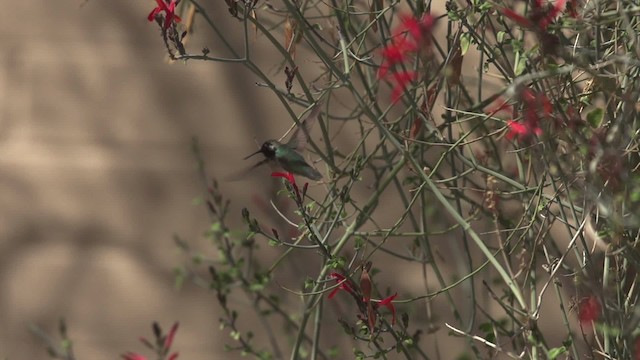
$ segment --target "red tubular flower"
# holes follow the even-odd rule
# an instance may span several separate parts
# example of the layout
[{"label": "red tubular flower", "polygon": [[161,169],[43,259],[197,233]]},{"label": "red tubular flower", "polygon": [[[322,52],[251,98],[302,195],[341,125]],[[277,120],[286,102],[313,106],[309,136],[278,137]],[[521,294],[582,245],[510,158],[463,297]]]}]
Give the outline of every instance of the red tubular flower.
[{"label": "red tubular flower", "polygon": [[144,337],[140,337],[139,340],[141,342],[146,346],[151,349],[154,349],[154,345],[147,339]]},{"label": "red tubular flower", "polygon": [[434,18],[430,14],[426,14],[421,18],[419,19],[413,16],[409,16],[405,15],[401,16],[401,26],[397,29],[395,34],[407,33],[411,35],[412,40],[415,41],[415,51],[421,46],[426,46],[430,45],[430,37],[434,23]]},{"label": "red tubular flower", "polygon": [[165,19],[163,27],[164,31],[169,28],[172,22],[176,22],[177,23],[181,21],[181,18],[175,14],[175,8],[177,4],[180,0],[171,0],[169,4],[166,3],[165,0],[156,0],[157,6],[152,10],[148,16],[148,21],[153,21],[158,14],[165,11]]},{"label": "red tubular flower", "polygon": [[570,16],[574,18],[578,18],[579,16],[577,9],[578,7],[578,1],[576,0],[570,0],[570,1],[568,4],[567,9]]},{"label": "red tubular flower", "polygon": [[[157,352],[163,355],[168,354],[174,340],[178,327],[178,322],[176,322],[171,328],[168,334],[163,337],[161,331],[160,327],[154,323],[154,332],[156,336],[156,346],[152,345],[150,341],[143,337],[140,338],[140,341],[148,347]],[[128,352],[120,356],[125,360],[148,360],[146,357],[137,353]],[[168,360],[174,360],[178,358],[178,352],[174,352],[165,359]]]},{"label": "red tubular flower", "polygon": [[368,303],[371,299],[372,286],[371,279],[367,270],[368,269],[363,269],[361,274],[360,283],[360,289],[363,295],[363,301]]},{"label": "red tubular flower", "polygon": [[296,198],[297,196],[299,203],[301,200],[301,198],[298,186],[297,185],[294,176],[291,172],[274,172],[270,175],[273,177],[281,177],[285,179],[293,188],[295,192]]},{"label": "red tubular flower", "polygon": [[292,173],[288,172],[274,172],[270,175],[273,177],[281,177],[287,180],[291,185],[295,186],[296,184],[295,179]]},{"label": "red tubular flower", "polygon": [[542,135],[542,129],[536,126],[533,126],[527,122],[523,123],[517,121],[509,120],[508,119],[507,124],[508,130],[505,136],[508,140],[512,140],[515,138],[522,140],[527,140],[534,136],[538,136]]},{"label": "red tubular flower", "polygon": [[516,121],[511,120],[507,120],[507,127],[509,128],[505,136],[508,140],[511,140],[516,137],[521,137],[528,136],[529,132],[526,126]]},{"label": "red tubular flower", "polygon": [[531,8],[528,17],[524,17],[507,8],[499,8],[498,11],[506,17],[512,20],[523,27],[533,30],[546,30],[547,28],[565,8],[566,0],[557,0],[551,7],[543,7],[543,2],[539,0],[532,1]]},{"label": "red tubular flower", "polygon": [[352,287],[352,286],[346,277],[336,272],[334,272],[329,275],[340,283],[340,285],[331,291],[331,292],[328,296],[329,299],[331,299],[336,295],[339,290],[343,290],[348,292],[352,294],[355,294],[355,292]]},{"label": "red tubular flower", "polygon": [[508,130],[505,137],[509,140],[516,138],[523,140],[527,140],[533,137],[542,135],[543,131],[540,125],[542,120],[546,119],[553,118],[553,106],[549,98],[544,93],[537,93],[526,87],[520,92],[519,97],[522,104],[522,114],[523,120],[519,121],[509,120],[507,123]]},{"label": "red tubular flower", "polygon": [[556,18],[565,8],[566,0],[558,0],[549,10],[545,12],[544,17],[540,20],[539,24],[542,29],[546,29],[548,25],[552,23]]},{"label": "red tubular flower", "polygon": [[415,50],[415,45],[404,37],[396,39],[388,46],[383,49],[381,54],[384,59],[388,64],[392,65],[397,64],[403,62],[406,58],[409,52]]},{"label": "red tubular flower", "polygon": [[394,103],[400,98],[408,83],[416,80],[417,76],[415,72],[405,71],[394,72],[392,67],[406,62],[413,54],[418,53],[422,50],[429,50],[431,43],[431,34],[434,23],[434,19],[430,14],[426,14],[421,18],[417,18],[413,16],[403,15],[399,26],[392,31],[392,37],[390,42],[386,44],[381,53],[383,59],[377,74],[378,79],[386,78],[390,73],[391,77],[389,80],[393,83],[392,100]]},{"label": "red tubular flower", "polygon": [[392,325],[395,325],[396,317],[396,312],[395,307],[392,302],[398,295],[396,292],[395,294],[384,299],[380,301],[379,305],[385,306],[388,309],[392,312]]},{"label": "red tubular flower", "polygon": [[178,328],[179,324],[177,321],[172,327],[169,332],[164,342],[164,348],[167,353],[169,351],[171,347],[176,333]]},{"label": "red tubular flower", "polygon": [[601,311],[601,306],[599,302],[596,297],[592,295],[588,297],[581,300],[578,306],[578,318],[581,324],[589,324],[598,319]]},{"label": "red tubular flower", "polygon": [[417,78],[417,73],[412,71],[400,71],[398,72],[393,72],[392,75],[395,81],[395,84],[392,90],[392,100],[394,103],[399,100],[406,89],[408,84],[414,82]]}]

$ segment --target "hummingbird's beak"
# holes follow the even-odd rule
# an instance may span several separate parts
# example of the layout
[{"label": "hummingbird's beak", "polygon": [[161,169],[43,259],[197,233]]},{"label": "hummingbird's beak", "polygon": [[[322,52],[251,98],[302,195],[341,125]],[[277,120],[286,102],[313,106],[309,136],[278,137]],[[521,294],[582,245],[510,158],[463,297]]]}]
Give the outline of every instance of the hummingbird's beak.
[{"label": "hummingbird's beak", "polygon": [[251,157],[257,154],[262,152],[262,150],[259,150],[245,157],[243,160],[249,159]]}]

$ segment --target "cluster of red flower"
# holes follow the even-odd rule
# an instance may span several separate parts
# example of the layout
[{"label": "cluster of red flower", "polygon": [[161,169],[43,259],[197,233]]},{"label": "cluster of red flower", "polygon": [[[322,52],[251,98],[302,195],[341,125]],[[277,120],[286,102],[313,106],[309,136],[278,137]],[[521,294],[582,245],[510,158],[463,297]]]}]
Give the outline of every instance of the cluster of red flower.
[{"label": "cluster of red flower", "polygon": [[[409,67],[408,60],[415,54],[423,54],[429,50],[432,44],[431,35],[434,23],[434,19],[430,14],[426,14],[421,18],[417,18],[413,16],[401,16],[401,22],[399,26],[392,31],[391,41],[386,45],[382,51],[383,60],[378,71],[377,77],[380,79],[387,79],[393,83],[392,98],[394,102],[398,101],[409,84],[417,80],[418,74],[414,71],[405,69]],[[402,70],[397,68],[402,66]]]}]

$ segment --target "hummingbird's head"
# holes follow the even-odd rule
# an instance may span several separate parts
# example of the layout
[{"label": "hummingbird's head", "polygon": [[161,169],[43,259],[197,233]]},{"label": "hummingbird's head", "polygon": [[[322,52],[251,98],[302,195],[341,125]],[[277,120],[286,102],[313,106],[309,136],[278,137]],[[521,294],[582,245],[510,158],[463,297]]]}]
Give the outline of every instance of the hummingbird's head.
[{"label": "hummingbird's head", "polygon": [[274,157],[276,152],[277,142],[274,140],[271,140],[264,142],[259,150],[252,154],[244,158],[245,160],[259,153],[262,153],[265,157],[270,159]]},{"label": "hummingbird's head", "polygon": [[264,142],[261,147],[260,151],[265,157],[270,158],[274,157],[276,152],[276,145],[275,141],[271,140]]}]

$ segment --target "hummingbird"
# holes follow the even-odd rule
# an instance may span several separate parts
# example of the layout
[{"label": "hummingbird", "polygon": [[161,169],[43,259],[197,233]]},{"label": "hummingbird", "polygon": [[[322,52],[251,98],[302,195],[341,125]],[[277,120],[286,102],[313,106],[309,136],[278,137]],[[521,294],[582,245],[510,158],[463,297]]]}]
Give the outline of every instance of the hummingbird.
[{"label": "hummingbird", "polygon": [[319,180],[323,177],[315,168],[308,164],[300,153],[303,151],[308,141],[310,128],[319,116],[320,111],[320,107],[317,103],[312,109],[308,116],[297,126],[287,143],[282,143],[273,139],[267,141],[262,144],[259,150],[244,158],[244,161],[261,152],[266,157],[246,171],[250,171],[266,163],[274,163],[286,171],[298,175],[303,176],[312,180]]}]

